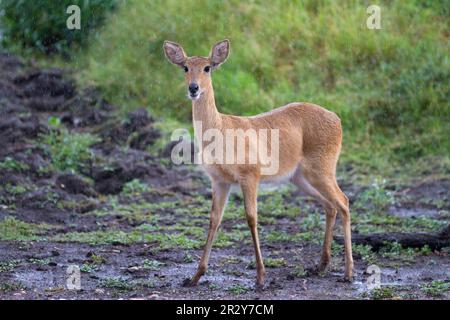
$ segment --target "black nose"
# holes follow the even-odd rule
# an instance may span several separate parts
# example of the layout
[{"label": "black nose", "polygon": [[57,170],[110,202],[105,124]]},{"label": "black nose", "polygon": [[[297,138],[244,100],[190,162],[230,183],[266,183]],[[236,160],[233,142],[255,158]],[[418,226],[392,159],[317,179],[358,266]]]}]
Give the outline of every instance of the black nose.
[{"label": "black nose", "polygon": [[199,86],[195,83],[191,83],[189,86],[189,92],[193,95],[194,95],[198,92],[199,88]]}]

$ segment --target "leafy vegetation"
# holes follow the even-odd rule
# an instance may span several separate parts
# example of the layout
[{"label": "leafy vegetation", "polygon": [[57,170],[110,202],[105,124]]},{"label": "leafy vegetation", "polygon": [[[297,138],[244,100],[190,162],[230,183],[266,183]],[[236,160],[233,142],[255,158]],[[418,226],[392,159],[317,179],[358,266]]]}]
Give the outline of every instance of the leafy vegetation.
[{"label": "leafy vegetation", "polygon": [[7,217],[0,221],[0,240],[30,241],[39,239],[39,235],[45,231],[49,229],[49,226],[41,224],[39,225],[30,224],[17,219],[13,217]]},{"label": "leafy vegetation", "polygon": [[[18,0],[1,0],[0,5],[1,26],[3,29],[2,40],[3,44],[12,46],[17,45],[27,48],[46,53],[56,52],[67,54],[70,48],[75,44],[81,45],[85,44],[90,31],[102,24],[107,13],[117,5],[118,0],[65,0],[61,1],[45,0],[36,1]],[[71,30],[67,28],[66,22],[69,17],[67,13],[67,8],[72,5],[76,5],[80,8],[81,28],[78,30]]]},{"label": "leafy vegetation", "polygon": [[129,283],[130,282],[126,279],[120,278],[106,278],[101,282],[101,286],[105,288],[121,290],[125,291],[129,291],[133,289],[133,285]]},{"label": "leafy vegetation", "polygon": [[0,163],[0,169],[6,170],[25,171],[29,168],[27,164],[22,163],[10,157],[5,157]]},{"label": "leafy vegetation", "polygon": [[238,295],[247,293],[247,292],[251,289],[243,285],[237,284],[238,285],[234,285],[227,289],[227,291],[235,295]]},{"label": "leafy vegetation", "polygon": [[373,289],[370,293],[370,298],[374,299],[375,300],[381,300],[392,299],[396,296],[396,292],[395,287],[391,286],[381,286],[383,287]]},{"label": "leafy vegetation", "polygon": [[52,164],[56,170],[63,171],[69,171],[73,172],[83,170],[87,162],[91,160],[94,156],[93,152],[88,148],[93,144],[99,140],[96,137],[88,133],[77,133],[71,132],[63,126],[61,126],[58,118],[51,117],[49,119],[49,123],[53,128],[47,135],[43,136],[43,143],[47,148],[51,156]]},{"label": "leafy vegetation", "polygon": [[429,296],[434,297],[441,297],[450,292],[450,282],[448,281],[439,280],[435,280],[430,283],[422,286],[421,288],[423,292]]}]

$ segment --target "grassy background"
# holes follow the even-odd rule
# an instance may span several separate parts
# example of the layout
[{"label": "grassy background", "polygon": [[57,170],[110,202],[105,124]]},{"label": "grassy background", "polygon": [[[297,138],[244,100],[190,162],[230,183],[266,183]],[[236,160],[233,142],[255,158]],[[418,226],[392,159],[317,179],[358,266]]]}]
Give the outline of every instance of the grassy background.
[{"label": "grassy background", "polygon": [[123,106],[124,111],[140,106],[145,106],[165,122],[177,121],[188,126],[190,121],[190,104],[185,97],[185,87],[182,71],[169,64],[165,59],[162,50],[162,42],[167,39],[181,43],[189,55],[207,55],[212,44],[224,38],[231,39],[232,54],[226,64],[213,75],[217,105],[221,112],[239,115],[250,115],[269,110],[293,101],[307,101],[319,104],[338,113],[343,121],[344,133],[343,162],[350,168],[362,173],[407,173],[419,171],[425,173],[449,173],[449,83],[450,77],[449,56],[449,10],[444,1],[380,1],[382,30],[369,30],[366,26],[366,9],[372,1],[280,1],[268,3],[264,1],[157,1],[130,0],[122,3],[120,7],[107,21],[105,27],[94,35],[89,49],[77,52],[70,64],[80,72],[80,83],[99,85],[113,103]]}]

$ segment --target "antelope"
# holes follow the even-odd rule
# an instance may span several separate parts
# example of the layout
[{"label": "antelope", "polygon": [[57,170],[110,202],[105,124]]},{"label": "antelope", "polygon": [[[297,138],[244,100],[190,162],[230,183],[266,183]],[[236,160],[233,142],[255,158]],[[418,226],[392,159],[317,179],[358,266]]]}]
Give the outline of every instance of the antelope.
[{"label": "antelope", "polygon": [[[317,270],[321,272],[325,271],[331,259],[331,246],[336,215],[339,211],[343,227],[345,250],[345,279],[351,282],[353,270],[349,201],[338,185],[336,178],[336,167],[342,144],[342,131],[340,119],[336,114],[312,103],[295,102],[255,116],[244,117],[219,113],[216,106],[211,74],[228,59],[230,51],[230,43],[227,39],[217,43],[212,47],[209,57],[192,56],[188,57],[182,47],[175,42],[165,41],[163,47],[167,59],[184,70],[188,96],[192,103],[192,115],[194,123],[194,132],[196,137],[205,130],[213,128],[223,132],[229,129],[259,129],[279,130],[279,168],[274,174],[262,174],[260,169],[262,165],[259,160],[254,164],[201,164],[212,182],[212,207],[210,213],[210,223],[206,243],[196,273],[185,284],[195,286],[206,272],[214,239],[222,219],[224,209],[232,185],[239,185],[243,195],[246,219],[251,232],[254,247],[256,263],[256,288],[264,288],[265,271],[257,227],[258,214],[257,209],[257,195],[260,182],[272,181],[281,178],[286,178],[306,194],[316,199],[324,208],[326,215],[326,228],[321,257]],[[249,150],[256,142],[249,138]],[[200,122],[202,126],[195,125]]]}]

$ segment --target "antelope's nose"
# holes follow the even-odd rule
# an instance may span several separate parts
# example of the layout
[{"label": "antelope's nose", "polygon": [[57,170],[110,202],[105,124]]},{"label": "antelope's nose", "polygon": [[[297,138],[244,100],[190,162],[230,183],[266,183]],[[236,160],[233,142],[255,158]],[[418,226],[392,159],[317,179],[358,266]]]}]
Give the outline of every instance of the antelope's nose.
[{"label": "antelope's nose", "polygon": [[191,83],[189,86],[189,91],[191,95],[193,95],[197,94],[198,90],[199,90],[199,86],[195,83]]}]

